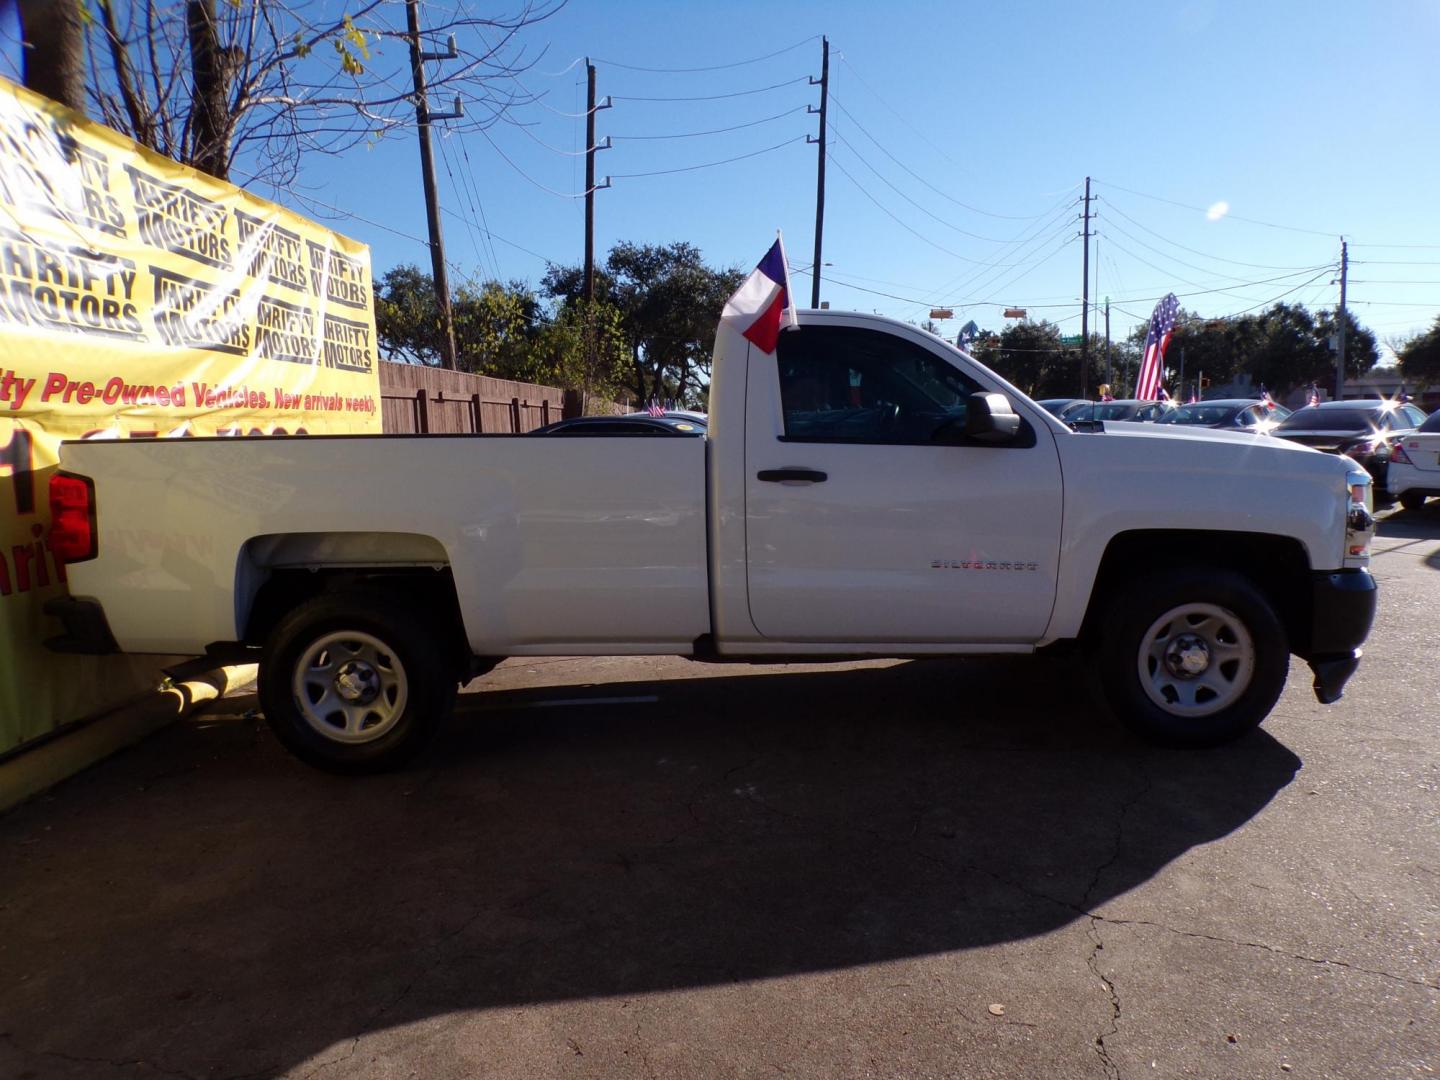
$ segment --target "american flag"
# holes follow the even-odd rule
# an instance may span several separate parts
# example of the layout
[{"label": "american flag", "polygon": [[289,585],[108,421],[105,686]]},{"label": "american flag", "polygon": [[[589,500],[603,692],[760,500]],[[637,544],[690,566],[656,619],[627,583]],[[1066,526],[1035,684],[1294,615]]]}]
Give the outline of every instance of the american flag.
[{"label": "american flag", "polygon": [[1261,400],[1267,410],[1274,410],[1277,406],[1270,393],[1263,382],[1260,387],[1261,396]]},{"label": "american flag", "polygon": [[649,405],[647,411],[648,415],[654,417],[663,417],[665,414],[665,408],[657,401],[652,401]]},{"label": "american flag", "polygon": [[1159,302],[1153,312],[1145,344],[1135,395],[1138,400],[1152,401],[1160,399],[1164,355],[1172,336],[1179,305],[1176,296],[1171,292]]},{"label": "american flag", "polygon": [[1320,395],[1318,387],[1313,380],[1309,387],[1307,398],[1307,405],[1315,406],[1320,404]]}]

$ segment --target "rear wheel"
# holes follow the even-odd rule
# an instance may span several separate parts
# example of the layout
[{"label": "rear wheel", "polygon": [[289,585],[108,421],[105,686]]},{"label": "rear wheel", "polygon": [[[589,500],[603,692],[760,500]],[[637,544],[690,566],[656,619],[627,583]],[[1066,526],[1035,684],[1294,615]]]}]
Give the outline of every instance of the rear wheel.
[{"label": "rear wheel", "polygon": [[1425,503],[1427,497],[1422,494],[1411,492],[1407,492],[1399,496],[1399,501],[1402,508],[1408,511],[1412,511],[1420,509]]},{"label": "rear wheel", "polygon": [[399,594],[377,589],[356,589],[324,594],[301,605],[280,621],[267,642],[260,670],[259,695],[268,723],[283,745],[312,766],[340,773],[378,772],[402,765],[417,753],[438,730],[453,703],[457,679],[446,659],[451,653]]},{"label": "rear wheel", "polygon": [[1197,568],[1144,575],[1125,585],[1108,606],[1103,639],[1097,651],[1101,682],[1107,701],[1125,724],[1142,737],[1170,745],[1206,746],[1227,742],[1260,725],[1280,695],[1288,673],[1288,646],[1284,630],[1268,600],[1249,580],[1235,572]]}]

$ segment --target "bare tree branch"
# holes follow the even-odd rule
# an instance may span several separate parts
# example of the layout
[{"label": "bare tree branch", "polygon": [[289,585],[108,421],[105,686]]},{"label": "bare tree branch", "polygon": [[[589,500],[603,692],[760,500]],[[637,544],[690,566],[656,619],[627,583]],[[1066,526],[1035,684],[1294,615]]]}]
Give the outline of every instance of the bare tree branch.
[{"label": "bare tree branch", "polygon": [[[222,113],[208,126],[200,125],[187,24],[187,0],[80,0],[91,9],[90,24],[104,28],[90,33],[88,97],[103,120],[175,160],[279,187],[294,181],[302,154],[336,154],[415,123],[415,101],[411,89],[403,0],[364,0],[347,13],[342,0],[225,0],[213,8],[209,22],[224,84]],[[455,131],[480,130],[502,121],[510,110],[540,100],[515,81],[545,53],[524,46],[523,31],[557,12],[565,0],[493,0],[508,10],[483,17],[472,13],[464,0],[429,0],[424,48],[455,35],[458,56],[430,68],[430,90],[438,97],[459,96],[465,103],[465,118],[451,127]]]}]

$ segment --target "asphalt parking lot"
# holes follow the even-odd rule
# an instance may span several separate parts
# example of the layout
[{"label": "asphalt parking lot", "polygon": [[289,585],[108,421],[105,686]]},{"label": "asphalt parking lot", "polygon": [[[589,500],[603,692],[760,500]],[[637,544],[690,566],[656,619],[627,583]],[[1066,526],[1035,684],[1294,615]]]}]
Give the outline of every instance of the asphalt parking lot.
[{"label": "asphalt parking lot", "polygon": [[1432,652],[1440,600],[1440,504],[1387,516],[1376,547],[1382,609],[1362,667],[1340,705],[1319,707],[1300,663],[1267,726],[1235,746],[1201,753],[1137,746],[1092,707],[1077,660],[905,661],[751,668],[644,659],[511,661],[470,689],[449,732],[419,766],[398,775],[347,781],[309,770],[283,753],[244,697],[163,732],[0,819],[0,1077],[300,1077],[1418,1077],[1440,1070],[1440,684]]}]

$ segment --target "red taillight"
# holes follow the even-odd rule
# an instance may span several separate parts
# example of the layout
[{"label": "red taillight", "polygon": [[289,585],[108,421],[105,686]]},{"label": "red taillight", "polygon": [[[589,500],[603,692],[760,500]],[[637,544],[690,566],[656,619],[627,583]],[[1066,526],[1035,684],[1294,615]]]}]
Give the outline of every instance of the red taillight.
[{"label": "red taillight", "polygon": [[88,478],[58,471],[50,478],[49,493],[52,522],[49,538],[49,546],[52,552],[66,563],[75,563],[95,558],[98,553],[98,543],[93,482]]},{"label": "red taillight", "polygon": [[1406,452],[1402,443],[1396,442],[1393,446],[1391,460],[1392,462],[1410,465],[1413,463]]}]

